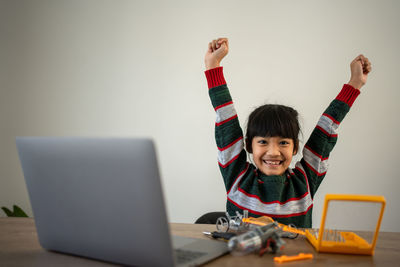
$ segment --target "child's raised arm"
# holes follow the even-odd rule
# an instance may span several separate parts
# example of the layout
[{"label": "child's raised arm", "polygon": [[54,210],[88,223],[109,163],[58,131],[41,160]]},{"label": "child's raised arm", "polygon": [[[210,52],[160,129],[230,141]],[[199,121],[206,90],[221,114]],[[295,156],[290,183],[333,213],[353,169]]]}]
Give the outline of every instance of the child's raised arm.
[{"label": "child's raised arm", "polygon": [[351,77],[349,82],[347,83],[357,89],[360,89],[366,83],[368,74],[371,70],[371,64],[369,60],[362,54],[358,56],[351,62],[350,66],[351,70]]},{"label": "child's raised arm", "polygon": [[224,57],[228,54],[229,48],[228,39],[226,38],[219,38],[210,42],[208,46],[208,49],[205,56],[205,64],[206,70],[212,69],[220,66],[220,63]]},{"label": "child's raised arm", "polygon": [[349,83],[345,84],[337,96],[326,109],[320,118],[309,139],[305,145],[303,151],[303,157],[300,162],[300,164],[296,164],[295,172],[306,177],[312,197],[313,197],[326,174],[328,167],[328,160],[331,152],[336,144],[338,136],[338,128],[360,93],[360,88],[366,83],[368,74],[371,70],[371,64],[366,56],[359,55],[350,63],[351,77]]},{"label": "child's raised arm", "polygon": [[[228,53],[229,47],[227,38],[219,38],[208,43],[208,49],[205,56],[205,65],[206,69],[205,74],[207,78],[209,96],[214,109],[216,113],[215,130],[215,138],[218,149],[218,163],[225,185],[227,192],[231,189],[238,177],[247,171],[249,167],[247,160],[247,155],[244,147],[243,134],[234,105],[223,74],[223,67],[219,65],[221,61]],[[235,214],[234,210],[230,210],[230,214]],[[235,189],[230,192],[238,191]]]}]

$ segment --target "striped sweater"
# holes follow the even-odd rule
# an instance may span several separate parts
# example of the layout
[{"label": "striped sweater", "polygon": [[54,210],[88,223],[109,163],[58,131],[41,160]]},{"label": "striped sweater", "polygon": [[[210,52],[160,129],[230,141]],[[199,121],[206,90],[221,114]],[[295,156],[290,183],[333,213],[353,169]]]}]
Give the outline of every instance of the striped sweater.
[{"label": "striped sweater", "polygon": [[345,84],[339,94],[331,103],[320,118],[310,137],[303,148],[303,158],[296,164],[294,169],[288,168],[284,174],[277,176],[268,176],[262,173],[252,164],[247,161],[247,156],[244,146],[243,133],[227,86],[223,74],[222,66],[205,72],[208,84],[211,101],[216,112],[215,135],[218,151],[218,162],[224,181],[227,193],[227,203],[226,208],[230,215],[235,215],[236,210],[243,214],[243,210],[249,210],[249,216],[257,217],[264,215],[269,216],[282,223],[295,225],[299,227],[312,227],[312,216],[313,198],[327,171],[329,155],[337,141],[337,131],[338,127],[360,92],[349,85]]}]

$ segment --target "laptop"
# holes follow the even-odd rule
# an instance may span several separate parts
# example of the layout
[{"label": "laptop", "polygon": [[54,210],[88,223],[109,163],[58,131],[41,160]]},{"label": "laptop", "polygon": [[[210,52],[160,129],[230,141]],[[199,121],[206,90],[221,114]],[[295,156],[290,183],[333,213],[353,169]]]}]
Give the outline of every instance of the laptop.
[{"label": "laptop", "polygon": [[69,137],[16,137],[16,143],[30,199],[40,244],[45,249],[119,264],[137,266],[197,266],[227,253],[228,249],[225,242],[211,240],[180,237],[171,237],[167,217],[154,144],[151,139],[141,138],[91,138]]}]

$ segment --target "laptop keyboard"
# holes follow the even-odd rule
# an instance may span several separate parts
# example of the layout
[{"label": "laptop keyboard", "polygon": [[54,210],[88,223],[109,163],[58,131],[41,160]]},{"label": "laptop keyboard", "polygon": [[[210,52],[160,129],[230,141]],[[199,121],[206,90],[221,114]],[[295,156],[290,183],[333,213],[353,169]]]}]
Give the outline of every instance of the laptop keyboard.
[{"label": "laptop keyboard", "polygon": [[190,262],[207,254],[208,253],[202,252],[194,251],[179,249],[175,249],[174,251],[176,262],[179,264]]}]

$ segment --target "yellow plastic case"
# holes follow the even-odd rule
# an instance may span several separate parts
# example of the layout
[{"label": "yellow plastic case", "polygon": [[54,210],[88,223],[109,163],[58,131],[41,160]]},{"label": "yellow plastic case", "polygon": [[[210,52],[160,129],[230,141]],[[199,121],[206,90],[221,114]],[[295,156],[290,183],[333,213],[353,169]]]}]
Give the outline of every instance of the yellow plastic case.
[{"label": "yellow plastic case", "polygon": [[[305,231],[307,239],[314,247],[319,252],[354,254],[373,255],[377,240],[386,202],[385,198],[382,196],[354,195],[327,194],[325,198],[323,213],[319,230],[307,229]],[[325,229],[325,222],[328,210],[329,201],[347,201],[370,202],[381,203],[380,214],[376,226],[374,235],[371,244],[353,232],[341,231]],[[330,236],[333,238],[324,238],[324,236]],[[318,234],[316,239],[315,234]]]}]

